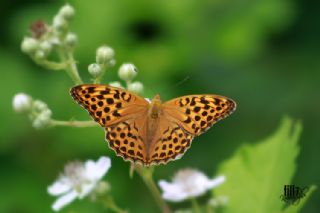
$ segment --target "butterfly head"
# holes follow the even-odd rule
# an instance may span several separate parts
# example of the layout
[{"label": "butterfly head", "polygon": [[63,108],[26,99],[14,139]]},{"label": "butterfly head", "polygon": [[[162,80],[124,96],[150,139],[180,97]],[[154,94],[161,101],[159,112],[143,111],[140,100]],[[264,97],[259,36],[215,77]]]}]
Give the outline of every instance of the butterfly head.
[{"label": "butterfly head", "polygon": [[160,95],[158,94],[156,95],[155,95],[151,102],[150,106],[149,111],[150,116],[155,119],[159,117],[161,109],[161,102]]}]

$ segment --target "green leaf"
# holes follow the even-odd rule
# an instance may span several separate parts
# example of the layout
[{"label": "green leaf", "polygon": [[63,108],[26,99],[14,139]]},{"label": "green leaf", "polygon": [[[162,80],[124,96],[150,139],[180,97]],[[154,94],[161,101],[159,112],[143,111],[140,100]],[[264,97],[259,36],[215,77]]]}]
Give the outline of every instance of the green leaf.
[{"label": "green leaf", "polygon": [[234,156],[223,163],[218,170],[218,174],[222,174],[226,176],[226,183],[214,190],[216,196],[229,196],[229,202],[225,209],[225,212],[257,212],[261,213],[280,212],[283,208],[285,203],[279,198],[283,191],[283,187],[291,182],[293,176],[296,169],[296,165],[295,161],[299,152],[298,141],[302,127],[300,122],[292,122],[294,121],[286,116],[282,121],[280,126],[276,132],[270,137],[259,142],[253,145],[244,145],[237,150]]},{"label": "green leaf", "polygon": [[317,187],[314,185],[312,185],[309,189],[305,197],[301,198],[298,204],[296,205],[291,205],[286,208],[283,212],[284,213],[295,213],[300,211],[305,204],[306,202],[310,197],[316,189]]}]

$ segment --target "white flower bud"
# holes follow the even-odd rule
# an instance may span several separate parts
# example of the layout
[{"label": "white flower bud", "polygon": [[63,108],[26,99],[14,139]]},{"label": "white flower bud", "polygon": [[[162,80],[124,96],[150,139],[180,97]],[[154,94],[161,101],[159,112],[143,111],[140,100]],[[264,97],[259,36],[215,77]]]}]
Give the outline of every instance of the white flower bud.
[{"label": "white flower bud", "polygon": [[33,103],[34,108],[37,112],[41,112],[47,109],[48,109],[48,108],[47,104],[42,101],[38,100],[35,100]]},{"label": "white flower bud", "polygon": [[128,86],[128,90],[135,93],[142,93],[143,89],[143,84],[140,82],[132,82],[134,83],[130,83]]},{"label": "white flower bud", "polygon": [[[106,64],[114,65],[112,61],[114,61],[115,52],[114,51],[111,47],[106,46],[102,46],[98,48],[96,52],[96,62],[99,64]],[[111,61],[111,64],[110,63]]]},{"label": "white flower bud", "polygon": [[91,64],[88,67],[88,72],[95,78],[96,78],[102,75],[103,74],[103,70],[99,64],[95,63]]},{"label": "white flower bud", "polygon": [[71,5],[67,4],[65,5],[60,9],[59,14],[59,15],[65,19],[69,20],[74,16],[75,12],[74,8]]},{"label": "white flower bud", "polygon": [[19,93],[15,95],[13,99],[13,107],[15,111],[19,113],[23,112],[27,112],[31,110],[32,106],[32,98],[26,94],[22,93]]},{"label": "white flower bud", "polygon": [[46,58],[47,54],[42,50],[38,49],[40,50],[37,50],[34,56],[37,60],[41,60]]},{"label": "white flower bud", "polygon": [[35,52],[38,48],[39,47],[39,43],[38,40],[35,39],[30,37],[25,37],[22,42],[21,46],[21,50],[26,53],[31,54]]},{"label": "white flower bud", "polygon": [[41,129],[45,128],[49,126],[51,121],[51,117],[52,113],[50,109],[46,109],[36,116],[33,121],[32,126],[37,129]]},{"label": "white flower bud", "polygon": [[112,82],[111,83],[110,81],[109,86],[121,88],[124,88],[121,84],[120,82],[116,81]]},{"label": "white flower bud", "polygon": [[59,32],[66,32],[67,28],[68,28],[68,24],[66,20],[62,17],[58,15],[56,15],[53,19],[53,25],[52,25],[55,30]]},{"label": "white flower bud", "polygon": [[95,189],[95,193],[99,195],[103,195],[111,190],[111,187],[109,183],[105,181],[99,181],[97,184],[96,188]]},{"label": "white flower bud", "polygon": [[137,71],[136,67],[132,64],[128,64],[130,63],[126,64],[123,64],[119,69],[118,76],[119,74],[120,79],[124,80],[125,81],[132,81],[135,76],[137,75]]},{"label": "white flower bud", "polygon": [[73,48],[74,48],[78,40],[77,37],[78,36],[74,33],[68,33],[65,39],[65,43],[68,47]]},{"label": "white flower bud", "polygon": [[42,50],[46,55],[50,53],[52,49],[52,44],[48,41],[44,41],[40,43],[40,50]]}]

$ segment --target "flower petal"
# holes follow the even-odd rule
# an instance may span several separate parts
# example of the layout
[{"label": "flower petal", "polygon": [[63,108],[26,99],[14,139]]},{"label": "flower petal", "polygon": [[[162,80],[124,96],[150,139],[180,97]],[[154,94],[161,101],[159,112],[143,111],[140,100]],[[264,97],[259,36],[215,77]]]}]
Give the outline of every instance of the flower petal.
[{"label": "flower petal", "polygon": [[219,176],[213,179],[208,181],[207,185],[207,189],[215,188],[216,187],[220,185],[225,182],[225,178],[226,180],[225,176]]},{"label": "flower petal", "polygon": [[77,196],[76,190],[75,192],[74,190],[60,197],[56,200],[52,206],[52,208],[54,211],[58,211],[63,207],[71,203]]},{"label": "flower petal", "polygon": [[80,192],[78,192],[78,196],[80,200],[81,199],[83,198],[92,192],[92,191],[96,186],[96,182],[91,182],[87,184],[83,184]]},{"label": "flower petal", "polygon": [[48,187],[48,193],[55,196],[63,194],[67,192],[71,189],[72,186],[70,182],[67,178],[59,178],[58,180]]},{"label": "flower petal", "polygon": [[160,180],[158,184],[163,191],[162,197],[167,200],[175,202],[181,201],[187,198],[188,196],[183,190],[183,189],[180,184],[169,183],[169,182],[162,180]]},{"label": "flower petal", "polygon": [[110,168],[111,166],[111,162],[110,158],[106,157],[102,156],[104,157],[100,157],[96,163],[90,160],[85,163],[85,167],[87,175],[88,178],[96,181],[102,178]]}]

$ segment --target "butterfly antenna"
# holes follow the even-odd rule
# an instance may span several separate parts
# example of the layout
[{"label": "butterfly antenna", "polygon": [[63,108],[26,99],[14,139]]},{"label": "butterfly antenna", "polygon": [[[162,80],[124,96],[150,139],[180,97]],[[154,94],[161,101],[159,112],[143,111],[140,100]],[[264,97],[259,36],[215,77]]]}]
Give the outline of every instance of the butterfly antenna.
[{"label": "butterfly antenna", "polygon": [[190,76],[186,76],[185,78],[176,83],[177,84],[172,85],[164,90],[165,93],[167,90],[172,90],[176,88],[184,83],[188,80],[189,80]]}]

